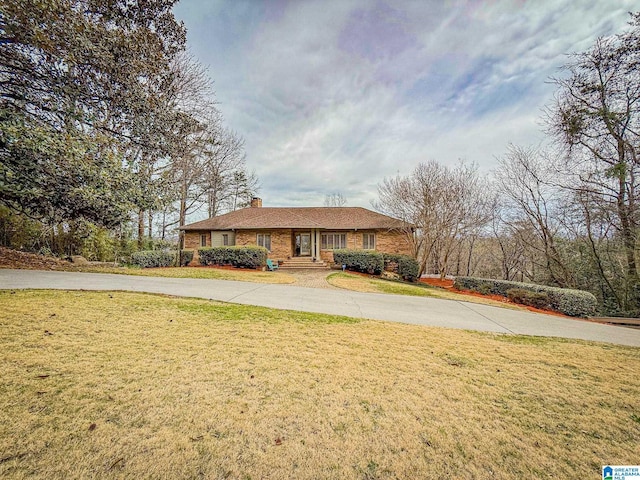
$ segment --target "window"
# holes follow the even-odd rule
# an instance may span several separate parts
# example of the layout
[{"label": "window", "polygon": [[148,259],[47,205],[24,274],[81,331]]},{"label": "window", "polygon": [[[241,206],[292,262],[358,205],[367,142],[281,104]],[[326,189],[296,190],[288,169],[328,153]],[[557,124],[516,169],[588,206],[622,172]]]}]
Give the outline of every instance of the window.
[{"label": "window", "polygon": [[229,246],[229,235],[227,234],[222,234],[222,240],[223,246]]},{"label": "window", "polygon": [[268,250],[271,251],[271,235],[269,234],[257,234],[257,245],[260,246],[264,247]]},{"label": "window", "polygon": [[323,233],[321,236],[321,249],[328,250],[338,249],[342,249],[346,248],[346,233]]},{"label": "window", "polygon": [[375,250],[375,234],[371,233],[367,233],[363,234],[363,249]]},{"label": "window", "polygon": [[205,234],[201,234],[200,237],[200,243],[201,247],[206,247],[207,245],[207,235]]}]

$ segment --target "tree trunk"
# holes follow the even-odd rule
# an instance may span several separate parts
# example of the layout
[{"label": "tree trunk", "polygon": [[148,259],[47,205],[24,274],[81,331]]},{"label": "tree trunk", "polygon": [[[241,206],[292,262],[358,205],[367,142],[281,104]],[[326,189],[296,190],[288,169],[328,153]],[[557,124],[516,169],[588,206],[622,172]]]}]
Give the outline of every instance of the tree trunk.
[{"label": "tree trunk", "polygon": [[469,251],[467,265],[466,275],[469,276],[471,275],[471,267],[473,251],[476,239],[476,235],[472,236],[469,248]]},{"label": "tree trunk", "polygon": [[162,215],[162,224],[161,239],[164,240],[165,240],[166,232],[166,206],[163,210]]},{"label": "tree trunk", "polygon": [[625,287],[625,310],[637,310],[639,301],[635,292],[638,284],[638,276],[635,255],[635,240],[631,223],[631,217],[626,197],[626,179],[627,175],[626,168],[620,168],[618,179],[617,209],[621,225],[621,233],[625,251],[627,268]]},{"label": "tree trunk", "polygon": [[[180,201],[179,218],[179,227],[185,225],[186,220],[187,198],[187,186],[184,182],[183,185]],[[184,249],[184,231],[179,229],[179,249]]]},{"label": "tree trunk", "polygon": [[138,213],[138,236],[137,240],[138,244],[138,248],[139,250],[143,250],[144,246],[144,232],[145,228],[144,215],[145,211],[141,209]]}]

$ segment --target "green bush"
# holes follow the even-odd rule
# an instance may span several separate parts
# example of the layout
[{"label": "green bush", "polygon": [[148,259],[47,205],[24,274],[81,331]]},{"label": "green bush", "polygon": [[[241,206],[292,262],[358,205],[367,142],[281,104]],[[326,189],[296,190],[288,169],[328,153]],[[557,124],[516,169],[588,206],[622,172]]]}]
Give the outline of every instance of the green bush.
[{"label": "green bush", "polygon": [[417,280],[419,271],[419,264],[415,259],[407,255],[397,254],[393,254],[383,253],[384,263],[384,269],[398,274],[402,278],[407,281],[415,282]]},{"label": "green bush", "polygon": [[554,287],[510,281],[478,278],[470,277],[457,277],[454,282],[454,286],[459,289],[499,295],[508,297],[508,290],[515,289],[522,289],[529,292],[542,293],[546,294],[548,298],[548,306],[552,309],[570,316],[584,317],[594,315],[597,310],[597,301],[594,295],[586,291]]},{"label": "green bush", "polygon": [[194,251],[192,250],[181,250],[180,255],[180,266],[183,267],[188,265],[193,259],[194,255]]},{"label": "green bush", "polygon": [[398,266],[398,272],[401,277],[405,280],[412,282],[417,281],[419,272],[419,265],[417,261],[413,258],[409,256],[403,255],[400,259]]},{"label": "green bush", "polygon": [[114,261],[114,253],[116,249],[117,239],[109,230],[86,222],[85,225],[86,235],[83,237],[80,252],[80,254],[90,261],[99,261],[101,262]]},{"label": "green bush", "polygon": [[209,265],[231,265],[232,263],[231,253],[228,247],[216,248],[208,247],[198,249],[199,264],[206,266]]},{"label": "green bush", "polygon": [[384,268],[384,258],[382,254],[376,252],[364,250],[356,250],[342,249],[333,251],[334,262],[339,265],[346,265],[346,269],[355,271],[378,275],[381,274]]},{"label": "green bush", "polygon": [[383,253],[384,266],[384,270],[396,273],[398,273],[398,269],[399,259],[401,255],[399,254]]},{"label": "green bush", "polygon": [[223,247],[203,248],[198,250],[199,256],[199,262],[203,265],[230,265],[242,268],[257,268],[265,265],[268,253],[267,249],[263,247],[251,246],[230,246],[228,247]]},{"label": "green bush", "polygon": [[549,308],[550,304],[548,293],[542,292],[534,292],[519,288],[514,288],[507,290],[507,297],[514,302],[517,303],[534,307],[544,309]]},{"label": "green bush", "polygon": [[176,259],[176,253],[171,251],[159,250],[150,250],[146,251],[142,251],[136,252],[131,255],[131,263],[142,268],[167,267],[175,265]]}]

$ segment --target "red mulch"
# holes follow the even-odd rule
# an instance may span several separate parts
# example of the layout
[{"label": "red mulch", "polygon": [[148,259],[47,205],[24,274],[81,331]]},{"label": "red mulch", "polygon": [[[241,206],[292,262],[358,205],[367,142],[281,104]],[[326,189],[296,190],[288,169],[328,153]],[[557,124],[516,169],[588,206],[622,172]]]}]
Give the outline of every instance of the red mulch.
[{"label": "red mulch", "polygon": [[452,279],[428,278],[421,278],[420,282],[436,287],[445,289],[451,292],[467,296],[471,296],[488,299],[507,304],[517,305],[523,307],[532,312],[541,313],[568,318],[573,318],[556,311],[541,309],[516,303],[503,296],[490,294],[486,295],[481,293],[464,290],[459,290],[454,287]]},{"label": "red mulch", "polygon": [[420,282],[425,283],[432,286],[449,289],[453,289],[453,280],[449,279],[431,278],[420,278]]}]

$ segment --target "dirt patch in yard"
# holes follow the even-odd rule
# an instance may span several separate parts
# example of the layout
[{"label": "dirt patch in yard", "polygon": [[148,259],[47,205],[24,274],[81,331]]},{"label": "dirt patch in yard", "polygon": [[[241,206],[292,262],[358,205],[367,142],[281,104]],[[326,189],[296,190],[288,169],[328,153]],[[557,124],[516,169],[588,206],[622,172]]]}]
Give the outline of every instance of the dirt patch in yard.
[{"label": "dirt patch in yard", "polygon": [[30,253],[9,249],[4,247],[0,247],[0,268],[11,269],[23,269],[46,270],[63,270],[72,267],[71,262],[52,257]]}]

